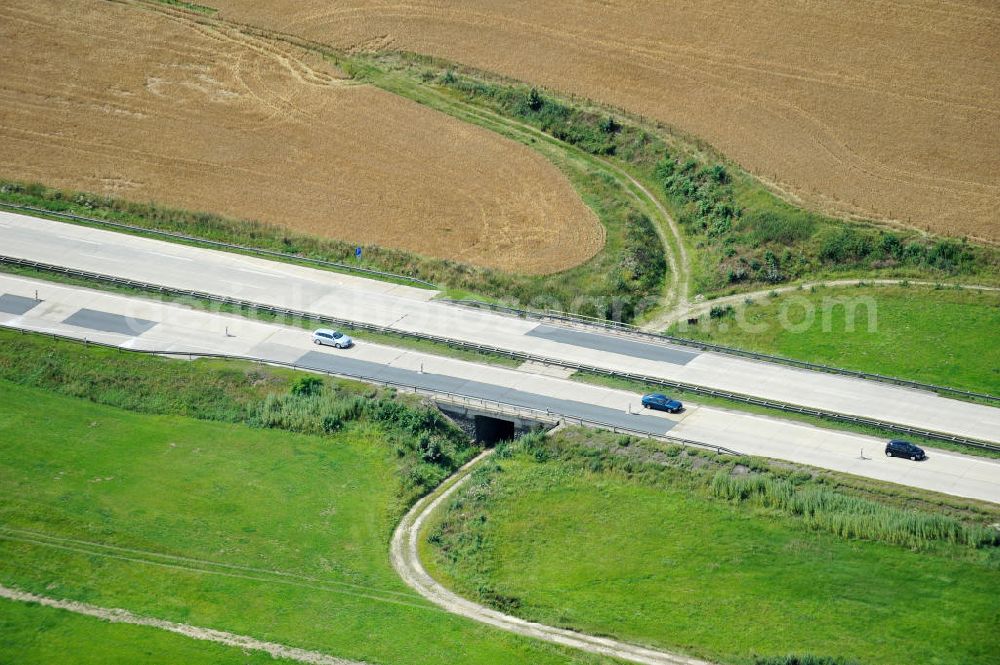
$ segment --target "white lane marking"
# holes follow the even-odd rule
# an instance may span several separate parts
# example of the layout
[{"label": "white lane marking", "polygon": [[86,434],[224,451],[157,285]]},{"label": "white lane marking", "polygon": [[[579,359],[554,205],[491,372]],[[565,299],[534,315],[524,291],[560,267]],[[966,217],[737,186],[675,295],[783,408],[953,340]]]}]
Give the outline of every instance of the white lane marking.
[{"label": "white lane marking", "polygon": [[251,269],[243,268],[236,268],[237,271],[242,272],[254,274],[267,277],[275,277],[276,275],[271,272],[265,272]]},{"label": "white lane marking", "polygon": [[101,245],[101,242],[93,241],[75,237],[57,234],[56,233],[56,237],[72,242],[77,242],[94,245]]},{"label": "white lane marking", "polygon": [[261,287],[250,282],[241,281],[222,278],[218,278],[217,282],[218,281],[223,282],[234,285],[240,287],[252,288],[254,289],[267,288],[265,287]]},{"label": "white lane marking", "polygon": [[164,258],[172,259],[182,261],[188,262],[192,262],[195,260],[193,259],[164,253],[150,250],[148,250],[148,253]]},{"label": "white lane marking", "polygon": [[80,255],[86,257],[103,261],[109,261],[120,262],[124,260],[117,257],[81,252]]}]

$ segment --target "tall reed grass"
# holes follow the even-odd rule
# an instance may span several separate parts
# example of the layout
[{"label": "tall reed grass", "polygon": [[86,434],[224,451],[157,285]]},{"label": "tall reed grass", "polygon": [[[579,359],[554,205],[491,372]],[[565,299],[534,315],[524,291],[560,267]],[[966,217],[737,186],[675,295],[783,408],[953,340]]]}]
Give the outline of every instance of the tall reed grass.
[{"label": "tall reed grass", "polygon": [[821,487],[798,488],[789,481],[766,474],[752,474],[744,476],[733,476],[726,472],[719,472],[713,477],[710,487],[713,496],[727,500],[781,510],[801,518],[812,527],[829,531],[843,537],[879,541],[913,547],[924,547],[935,541],[939,541],[978,547],[1000,545],[1000,531],[987,527],[965,524],[952,517],[897,508],[861,498],[849,496]]}]

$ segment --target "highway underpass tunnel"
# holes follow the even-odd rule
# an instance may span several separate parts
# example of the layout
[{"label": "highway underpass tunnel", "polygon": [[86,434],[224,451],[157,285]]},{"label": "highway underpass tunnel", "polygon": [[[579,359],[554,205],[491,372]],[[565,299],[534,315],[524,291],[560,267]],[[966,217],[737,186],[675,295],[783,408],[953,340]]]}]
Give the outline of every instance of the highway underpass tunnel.
[{"label": "highway underpass tunnel", "polygon": [[515,422],[494,417],[482,415],[475,415],[474,420],[476,441],[491,447],[500,441],[511,440],[515,437]]}]

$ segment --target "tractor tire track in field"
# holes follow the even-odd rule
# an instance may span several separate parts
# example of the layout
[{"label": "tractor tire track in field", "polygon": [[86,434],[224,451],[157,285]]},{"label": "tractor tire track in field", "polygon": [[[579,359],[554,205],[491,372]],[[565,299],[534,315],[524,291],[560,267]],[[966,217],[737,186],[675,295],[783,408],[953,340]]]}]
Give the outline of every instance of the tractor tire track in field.
[{"label": "tractor tire track in field", "polygon": [[500,612],[458,596],[433,579],[420,562],[418,548],[421,531],[430,516],[467,481],[476,465],[493,453],[489,448],[465,465],[434,492],[418,501],[404,517],[393,534],[390,553],[391,563],[405,583],[430,601],[450,612],[506,631],[595,654],[647,665],[710,665],[704,661],[603,637],[598,637],[532,622]]},{"label": "tractor tire track in field", "polygon": [[133,613],[123,609],[101,607],[76,601],[55,599],[26,592],[0,585],[0,598],[22,602],[31,603],[93,617],[112,623],[123,623],[160,629],[179,634],[189,638],[217,643],[232,647],[268,653],[272,658],[291,660],[312,665],[366,665],[362,662],[343,659],[325,654],[218,630],[162,620]]},{"label": "tractor tire track in field", "polygon": [[254,582],[291,586],[432,611],[439,611],[434,607],[426,604],[415,594],[352,583],[321,579],[284,571],[257,568],[198,559],[145,550],[140,550],[55,536],[38,532],[16,529],[0,526],[0,541],[7,541],[129,563],[170,569],[188,573],[235,578]]}]

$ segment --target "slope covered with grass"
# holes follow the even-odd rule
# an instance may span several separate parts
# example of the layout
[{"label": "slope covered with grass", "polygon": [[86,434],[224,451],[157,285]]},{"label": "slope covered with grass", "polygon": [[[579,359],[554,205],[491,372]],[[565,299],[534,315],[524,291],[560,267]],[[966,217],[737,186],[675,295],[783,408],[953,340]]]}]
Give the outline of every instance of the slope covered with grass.
[{"label": "slope covered with grass", "polygon": [[[800,471],[777,472],[754,460],[726,461],[670,449],[643,448],[641,443],[610,435],[601,438],[570,431],[545,444],[523,445],[500,451],[500,458],[481,470],[428,531],[424,552],[433,574],[464,594],[528,619],[687,652],[725,663],[746,663],[755,655],[773,657],[794,653],[843,658],[866,663],[991,663],[1000,645],[994,626],[1000,607],[994,592],[1000,582],[1000,533],[983,526],[997,515],[958,510],[836,486],[829,478],[821,482]],[[948,529],[973,536],[964,544],[952,544]]]},{"label": "slope covered with grass", "polygon": [[[126,609],[141,615],[205,627],[368,662],[409,663],[592,662],[571,652],[512,636],[444,613],[409,590],[398,578],[388,560],[388,541],[398,518],[412,501],[475,451],[461,433],[432,410],[366,385],[238,363],[173,361],[63,343],[31,335],[8,334],[0,347],[0,384],[0,584],[40,595]],[[25,629],[24,610],[0,602],[6,652],[50,653],[49,640],[73,645],[83,627],[67,626],[66,632],[42,637]],[[125,661],[132,648],[125,642],[115,657]],[[61,662],[76,662],[68,650]],[[187,659],[180,650],[172,662]]]}]

